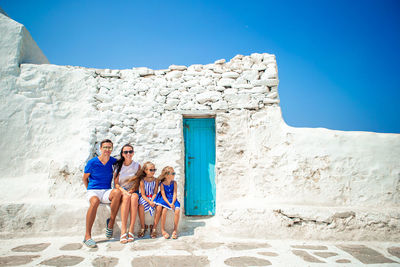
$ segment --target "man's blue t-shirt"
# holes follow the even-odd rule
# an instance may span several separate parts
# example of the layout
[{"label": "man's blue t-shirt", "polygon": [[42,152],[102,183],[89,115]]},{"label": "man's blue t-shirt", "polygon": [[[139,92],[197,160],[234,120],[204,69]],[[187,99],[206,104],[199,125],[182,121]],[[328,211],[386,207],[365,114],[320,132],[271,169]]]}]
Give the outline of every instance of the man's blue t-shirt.
[{"label": "man's blue t-shirt", "polygon": [[111,183],[113,176],[113,166],[117,159],[111,156],[109,160],[105,165],[96,157],[88,161],[85,167],[84,173],[90,173],[88,180],[88,190],[93,189],[111,189]]}]

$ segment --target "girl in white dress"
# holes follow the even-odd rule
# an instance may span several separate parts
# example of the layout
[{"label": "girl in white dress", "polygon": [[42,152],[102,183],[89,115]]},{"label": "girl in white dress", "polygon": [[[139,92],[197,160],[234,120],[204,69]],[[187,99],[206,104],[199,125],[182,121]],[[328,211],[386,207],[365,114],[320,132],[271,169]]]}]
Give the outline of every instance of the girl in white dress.
[{"label": "girl in white dress", "polygon": [[[114,184],[115,188],[121,190],[123,194],[122,198],[121,209],[121,233],[120,242],[123,243],[132,242],[134,239],[134,225],[136,218],[138,206],[139,192],[139,179],[134,179],[137,172],[140,168],[140,164],[132,160],[134,153],[133,145],[127,144],[122,147],[120,154],[120,159],[116,163],[116,167],[114,177]],[[129,230],[127,233],[127,223],[129,212],[131,213],[130,219],[130,223]]]}]

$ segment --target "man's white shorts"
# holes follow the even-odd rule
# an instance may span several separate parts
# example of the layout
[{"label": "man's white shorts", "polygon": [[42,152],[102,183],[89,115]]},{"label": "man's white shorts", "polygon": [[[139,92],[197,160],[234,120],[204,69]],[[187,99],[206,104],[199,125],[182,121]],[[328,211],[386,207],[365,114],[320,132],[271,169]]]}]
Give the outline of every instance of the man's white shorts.
[{"label": "man's white shorts", "polygon": [[90,201],[90,198],[94,196],[97,196],[102,204],[103,203],[107,204],[112,202],[109,199],[110,194],[112,190],[113,189],[89,189],[91,190],[87,190],[86,195],[88,201]]}]

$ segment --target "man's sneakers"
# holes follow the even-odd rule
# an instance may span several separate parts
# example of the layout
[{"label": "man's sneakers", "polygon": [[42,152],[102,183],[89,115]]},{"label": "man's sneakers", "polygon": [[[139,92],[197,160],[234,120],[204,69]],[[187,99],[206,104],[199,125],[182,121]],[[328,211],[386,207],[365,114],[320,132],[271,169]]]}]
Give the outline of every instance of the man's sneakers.
[{"label": "man's sneakers", "polygon": [[92,248],[93,248],[97,247],[96,242],[92,239],[90,238],[86,240],[83,240],[83,242],[87,247]]},{"label": "man's sneakers", "polygon": [[109,224],[110,219],[109,217],[106,221],[106,230],[105,234],[106,238],[110,239],[112,237],[113,233],[113,229],[108,228],[108,224]]}]

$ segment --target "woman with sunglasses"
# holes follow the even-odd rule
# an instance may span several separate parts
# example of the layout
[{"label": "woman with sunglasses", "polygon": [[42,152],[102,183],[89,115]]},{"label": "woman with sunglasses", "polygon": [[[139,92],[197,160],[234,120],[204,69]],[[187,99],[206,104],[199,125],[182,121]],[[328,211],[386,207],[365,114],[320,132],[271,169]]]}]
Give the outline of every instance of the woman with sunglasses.
[{"label": "woman with sunglasses", "polygon": [[151,233],[154,223],[148,227],[148,225],[145,225],[145,212],[149,212],[152,218],[155,212],[155,204],[154,200],[157,194],[158,190],[158,181],[154,176],[156,170],[155,165],[151,162],[146,162],[140,171],[141,175],[138,172],[138,176],[140,181],[140,187],[139,208],[139,216],[141,227],[141,229],[137,236],[140,238],[144,237],[146,231],[149,227]]},{"label": "woman with sunglasses", "polygon": [[180,214],[180,204],[177,198],[177,184],[174,180],[175,174],[173,167],[168,166],[163,168],[162,172],[158,179],[159,179],[160,183],[160,191],[157,195],[155,202],[157,206],[155,219],[153,229],[151,233],[151,237],[153,238],[157,237],[156,228],[161,215],[161,226],[162,234],[165,239],[169,239],[169,234],[165,230],[166,215],[168,210],[172,210],[174,213],[174,229],[171,235],[173,239],[177,239],[177,230],[179,222]]},{"label": "woman with sunglasses", "polygon": [[[127,144],[122,147],[120,154],[120,159],[115,163],[116,167],[114,179],[114,186],[122,192],[121,215],[121,233],[120,242],[125,243],[134,241],[134,226],[136,218],[138,206],[139,192],[139,180],[135,178],[138,171],[141,167],[139,163],[133,161],[134,150],[132,145]],[[130,219],[130,223],[129,230],[127,233],[127,223],[129,212],[131,213]]]}]

